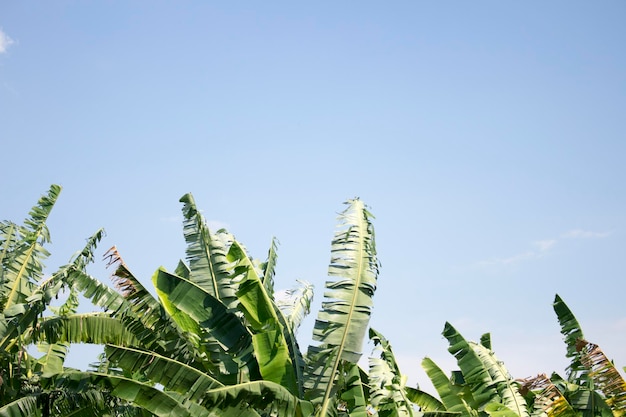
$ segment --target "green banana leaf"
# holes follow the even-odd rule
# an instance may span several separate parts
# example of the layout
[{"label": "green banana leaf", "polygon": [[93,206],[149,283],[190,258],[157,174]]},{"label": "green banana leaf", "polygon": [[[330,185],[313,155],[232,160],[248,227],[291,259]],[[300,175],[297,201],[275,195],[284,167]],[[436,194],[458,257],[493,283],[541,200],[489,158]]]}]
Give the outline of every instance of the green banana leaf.
[{"label": "green banana leaf", "polygon": [[229,309],[236,309],[237,305],[236,291],[237,287],[232,278],[231,271],[226,256],[227,251],[221,240],[212,235],[203,217],[196,207],[195,200],[191,194],[186,194],[179,200],[184,204],[182,209],[184,218],[183,229],[185,239],[187,243],[187,259],[190,271],[189,280],[205,290],[213,297],[221,302]]},{"label": "green banana leaf", "polygon": [[331,245],[331,259],[329,267],[329,275],[332,279],[326,282],[326,290],[322,307],[318,314],[313,331],[313,340],[319,342],[320,346],[310,346],[307,355],[307,394],[319,408],[318,416],[325,417],[331,414],[336,402],[333,392],[333,386],[342,360],[357,364],[360,357],[366,330],[369,323],[378,273],[378,261],[376,257],[374,230],[371,220],[372,216],[360,199],[354,199],[347,202],[348,207],[339,215],[339,226]]},{"label": "green banana leaf", "polygon": [[476,409],[480,409],[490,402],[501,403],[501,398],[498,393],[494,383],[493,379],[481,360],[474,350],[470,345],[450,323],[446,322],[444,328],[443,334],[450,344],[448,351],[456,357],[457,363],[470,390],[472,398],[471,406]]},{"label": "green banana leaf", "polygon": [[[36,285],[43,275],[43,261],[50,253],[42,246],[51,239],[46,221],[60,194],[61,187],[57,185],[52,185],[47,194],[41,197],[38,202],[31,210],[23,227],[15,226],[3,227],[3,233],[0,237],[3,249],[1,263],[2,275],[0,281],[0,313],[16,304],[23,303],[32,293]],[[19,241],[15,240],[19,235]]]},{"label": "green banana leaf", "polygon": [[378,416],[383,417],[414,416],[413,406],[405,391],[405,379],[401,373],[390,343],[383,335],[370,327],[369,332],[370,341],[373,341],[375,346],[373,356],[369,358],[369,376],[370,400],[372,404],[378,411]]},{"label": "green banana leaf", "polygon": [[206,290],[192,282],[172,274],[161,268],[153,275],[153,281],[158,295],[164,306],[181,327],[188,326],[189,330],[199,329],[197,334],[185,333],[185,336],[195,344],[201,355],[205,358],[204,362],[210,372],[223,383],[228,384],[234,384],[243,380],[259,379],[260,375],[257,363],[252,351],[252,337],[235,313],[230,312],[227,307],[214,297]]},{"label": "green banana leaf", "polygon": [[107,357],[111,364],[118,366],[126,372],[134,375],[139,374],[151,381],[160,384],[168,391],[174,391],[185,395],[189,400],[197,402],[208,390],[223,386],[223,384],[209,375],[187,364],[148,351],[120,346],[106,345],[105,350]]},{"label": "green banana leaf", "polygon": [[139,342],[135,335],[128,330],[122,321],[106,313],[92,312],[59,317],[52,317],[41,319],[40,326],[31,336],[33,341],[45,340],[51,343],[81,343],[104,344],[116,344],[130,346],[137,346]]},{"label": "green banana leaf", "polygon": [[239,409],[247,407],[260,411],[264,415],[307,417],[313,415],[313,407],[311,403],[300,399],[284,387],[278,384],[268,381],[253,381],[214,389],[206,392],[201,402],[204,407],[210,410],[226,410],[218,413],[230,417],[234,409]]},{"label": "green banana leaf", "polygon": [[[530,417],[526,406],[526,402],[519,390],[519,383],[514,380],[502,362],[498,360],[493,351],[484,345],[468,342],[474,351],[491,377],[492,382],[495,386],[501,401],[499,402],[492,402],[490,407],[486,407],[486,411],[493,417],[508,417],[508,415],[520,417]],[[491,346],[490,340],[486,345]]]},{"label": "green banana leaf", "polygon": [[184,403],[177,400],[163,391],[139,381],[119,376],[94,372],[83,372],[73,371],[55,375],[53,379],[46,381],[50,388],[58,388],[76,392],[80,392],[91,386],[98,387],[113,396],[132,403],[160,417],[209,417],[210,411],[196,404],[191,402]]},{"label": "green banana leaf", "polygon": [[567,375],[570,382],[580,382],[586,379],[587,370],[580,361],[579,345],[580,341],[584,340],[584,336],[580,325],[572,312],[559,295],[557,294],[553,303],[553,307],[558,319],[561,333],[564,337],[567,348],[566,357],[570,359],[570,363],[567,370]]},{"label": "green banana leaf", "polygon": [[262,272],[262,281],[267,293],[270,298],[274,299],[274,279],[277,260],[278,256],[277,251],[278,240],[273,236],[271,243],[268,253],[267,260],[260,265],[260,269]]},{"label": "green banana leaf", "polygon": [[351,417],[368,417],[368,395],[369,391],[366,387],[367,380],[362,380],[367,377],[366,373],[362,371],[358,365],[345,361],[340,364],[339,378],[337,384],[340,395],[339,400],[338,409],[343,410]]},{"label": "green banana leaf", "polygon": [[426,373],[438,394],[442,403],[447,411],[455,413],[459,413],[463,416],[468,417],[478,417],[478,412],[467,404],[464,398],[463,387],[453,384],[451,380],[445,374],[430,358],[426,357],[421,364]]},{"label": "green banana leaf", "polygon": [[0,417],[37,417],[41,416],[41,412],[38,406],[38,401],[36,396],[26,396],[18,399],[1,407],[0,408]]},{"label": "green banana leaf", "polygon": [[295,393],[299,391],[296,382],[295,370],[291,358],[288,344],[277,314],[277,309],[267,292],[252,262],[244,250],[237,241],[233,241],[226,258],[234,264],[236,276],[241,277],[237,294],[240,308],[244,315],[252,335],[252,341],[260,372],[264,380],[275,382],[287,388],[290,392]]},{"label": "green banana leaf", "polygon": [[295,288],[285,291],[274,303],[277,315],[283,330],[284,337],[288,346],[291,359],[293,364],[298,390],[300,397],[304,397],[305,370],[306,364],[298,343],[296,336],[297,330],[305,316],[310,312],[310,305],[313,298],[313,289],[312,285],[304,281],[298,281],[299,286]]}]

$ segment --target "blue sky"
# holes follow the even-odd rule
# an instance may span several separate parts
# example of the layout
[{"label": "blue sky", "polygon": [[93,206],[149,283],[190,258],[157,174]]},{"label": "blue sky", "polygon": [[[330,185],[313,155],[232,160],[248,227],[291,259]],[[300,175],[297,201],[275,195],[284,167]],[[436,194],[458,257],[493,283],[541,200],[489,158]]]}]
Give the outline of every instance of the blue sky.
[{"label": "blue sky", "polygon": [[[440,332],[448,320],[469,340],[491,331],[495,352],[517,378],[563,370],[565,350],[551,303],[558,292],[577,315],[588,339],[600,345],[620,367],[626,365],[625,263],[626,231],[625,157],[626,61],[626,3],[619,1],[483,2],[309,2],[120,2],[36,1],[0,3],[0,139],[4,167],[0,180],[0,218],[20,221],[52,182],[65,187],[49,223],[52,234],[50,270],[65,262],[99,226],[108,232],[99,252],[115,244],[131,269],[146,282],[159,265],[172,269],[184,254],[179,197],[190,191],[212,225],[226,225],[256,257],[264,258],[272,235],[280,239],[277,287],[287,288],[297,279],[310,280],[317,288],[313,312],[299,334],[305,347],[322,295],[336,215],[345,200],[359,195],[374,212],[381,271],[372,325],[389,338],[412,384],[429,385],[419,363],[427,355],[449,371],[455,365]],[[99,262],[91,272],[106,282],[109,272]]]}]

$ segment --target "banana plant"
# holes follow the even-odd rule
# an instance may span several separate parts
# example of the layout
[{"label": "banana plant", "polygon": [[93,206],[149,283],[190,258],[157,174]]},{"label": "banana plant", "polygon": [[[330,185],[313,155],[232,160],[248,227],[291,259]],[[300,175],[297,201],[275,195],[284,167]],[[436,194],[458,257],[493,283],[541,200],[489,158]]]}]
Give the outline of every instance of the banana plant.
[{"label": "banana plant", "polygon": [[[64,281],[106,312],[96,316],[79,315],[47,320],[40,331],[49,340],[60,342],[85,342],[105,345],[105,354],[97,372],[64,370],[46,379],[49,386],[67,390],[78,390],[83,386],[105,387],[114,396],[158,416],[182,415],[257,416],[273,415],[316,416],[346,415],[365,416],[368,403],[367,377],[357,364],[369,321],[378,272],[372,217],[361,200],[350,200],[339,218],[339,226],[331,245],[330,278],[313,334],[316,345],[309,347],[307,354],[301,352],[296,337],[297,329],[309,310],[313,294],[311,285],[301,280],[293,290],[274,292],[277,241],[273,240],[264,263],[252,258],[243,244],[225,230],[210,231],[191,194],[186,194],[180,200],[183,204],[183,232],[187,247],[185,261],[180,261],[173,272],[160,266],[152,276],[156,297],[136,278],[114,247],[105,254],[108,264],[114,268],[113,278],[114,290],[79,268],[73,268]],[[105,318],[111,321],[90,327],[89,333],[79,333],[76,323],[92,323]]]},{"label": "banana plant", "polygon": [[[64,362],[68,347],[67,341],[50,339],[43,341],[40,337],[44,323],[52,316],[58,321],[74,315],[78,306],[77,291],[70,290],[66,301],[58,308],[51,307],[51,302],[68,289],[63,282],[72,270],[84,268],[93,258],[93,251],[104,232],[100,230],[90,238],[82,251],[78,252],[70,261],[48,277],[44,276],[44,262],[49,254],[45,246],[50,240],[50,234],[46,222],[61,192],[61,187],[53,184],[47,193],[40,198],[22,226],[6,220],[0,223],[0,416],[20,417],[29,416],[58,416],[71,414],[78,416],[96,416],[109,414],[115,410],[119,415],[141,415],[137,408],[118,402],[107,395],[107,391],[97,390],[92,386],[84,386],[80,392],[47,387],[43,381],[45,377],[64,371]],[[38,358],[31,354],[35,347],[43,354]]]},{"label": "banana plant", "polygon": [[422,365],[439,395],[439,400],[421,391],[405,388],[409,398],[423,410],[455,412],[465,417],[489,416],[494,417],[620,417],[626,415],[626,383],[617,369],[598,346],[585,340],[579,323],[562,299],[557,294],[553,304],[567,348],[566,355],[570,360],[565,379],[554,373],[549,376],[541,374],[533,378],[515,380],[491,350],[491,339],[489,334],[482,335],[479,343],[465,340],[452,325],[446,322],[443,333],[449,343],[449,352],[455,356],[460,369],[447,376],[429,357],[423,360]]},{"label": "banana plant", "polygon": [[442,333],[449,343],[448,351],[455,357],[459,368],[449,376],[427,356],[422,362],[422,366],[439,395],[438,399],[418,389],[405,388],[409,399],[416,404],[424,412],[452,414],[464,417],[531,417],[526,400],[520,391],[522,384],[518,381],[514,380],[504,365],[495,355],[491,348],[491,338],[489,334],[484,334],[478,343],[466,340],[450,323],[446,322]]},{"label": "banana plant", "polygon": [[612,363],[598,346],[585,340],[581,326],[572,312],[557,293],[553,305],[566,346],[566,357],[571,360],[566,370],[566,379],[554,372],[549,378],[544,374],[523,380],[524,388],[524,395],[532,402],[535,413],[552,417],[568,417],[572,416],[595,417],[620,417],[626,413],[626,384],[623,378]]}]

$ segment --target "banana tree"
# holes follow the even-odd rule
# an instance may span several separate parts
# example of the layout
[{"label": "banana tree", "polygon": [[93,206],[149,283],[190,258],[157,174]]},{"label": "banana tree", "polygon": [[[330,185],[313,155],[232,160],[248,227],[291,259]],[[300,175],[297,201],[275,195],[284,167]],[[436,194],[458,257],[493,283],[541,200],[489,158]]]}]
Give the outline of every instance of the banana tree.
[{"label": "banana tree", "polygon": [[[572,312],[557,293],[553,304],[567,348],[566,355],[571,361],[566,372],[567,378],[560,384],[556,384],[560,389],[563,395],[577,412],[585,416],[622,416],[626,414],[626,382],[614,365],[606,356],[599,346],[585,340],[582,328]],[[560,378],[556,374],[552,379]]]},{"label": "banana tree", "polygon": [[555,373],[549,377],[543,373],[533,378],[515,380],[493,353],[489,334],[482,335],[479,343],[465,340],[452,325],[446,322],[443,333],[450,345],[449,352],[455,356],[460,369],[447,376],[429,357],[423,360],[422,365],[441,399],[436,399],[421,391],[405,388],[411,400],[425,410],[456,412],[465,417],[491,416],[499,417],[620,417],[626,414],[626,383],[616,368],[598,346],[585,340],[579,323],[562,299],[557,295],[553,304],[567,347],[566,356],[571,360],[565,380]]},{"label": "banana tree", "polygon": [[[491,339],[489,334],[482,335],[479,343],[466,340],[450,323],[445,323],[443,334],[450,344],[448,351],[456,358],[459,370],[453,372],[451,377],[447,377],[443,371],[430,359],[426,358],[422,361],[422,365],[438,393],[442,402],[438,404],[427,397],[424,406],[437,408],[451,412],[459,413],[466,417],[474,417],[485,415],[496,417],[530,417],[525,400],[520,393],[520,384],[512,378],[502,362],[498,360],[491,348]],[[420,398],[417,404],[422,405]]]},{"label": "banana tree", "polygon": [[[106,393],[88,386],[80,392],[57,389],[47,389],[42,382],[42,377],[62,372],[68,347],[67,343],[62,341],[42,341],[37,337],[44,319],[42,315],[51,313],[59,319],[75,314],[78,305],[77,292],[70,291],[66,301],[56,309],[50,303],[58,297],[64,288],[64,280],[71,270],[84,268],[93,258],[93,248],[104,232],[99,230],[87,243],[84,249],[74,256],[70,262],[48,277],[44,276],[44,262],[49,254],[45,247],[50,240],[50,234],[46,223],[62,189],[58,185],[52,185],[47,194],[43,195],[32,209],[22,226],[8,220],[0,223],[0,416],[43,416],[69,415],[69,409],[75,416],[86,415],[94,416],[108,414],[115,409],[122,415],[140,415],[135,408],[111,399]],[[35,346],[42,353],[38,358],[31,354]]]},{"label": "banana tree", "polygon": [[549,377],[542,375],[524,380],[526,396],[533,399],[535,409],[543,410],[550,417],[574,416],[593,417],[619,417],[626,414],[626,383],[617,369],[598,346],[585,340],[581,326],[572,312],[557,293],[553,305],[566,346],[566,357],[570,359],[565,379],[555,373]]},{"label": "banana tree", "polygon": [[[79,268],[72,268],[65,281],[105,311],[104,316],[112,321],[82,334],[71,325],[73,318],[42,323],[41,330],[49,340],[106,344],[101,372],[63,371],[47,379],[48,385],[67,390],[79,390],[82,385],[106,387],[111,394],[160,416],[247,415],[366,415],[367,389],[363,384],[364,374],[357,364],[369,321],[378,272],[372,217],[361,200],[350,200],[340,216],[339,227],[331,244],[331,259],[327,289],[313,332],[314,346],[310,346],[306,355],[301,352],[296,337],[297,328],[309,310],[313,287],[303,282],[288,292],[274,292],[273,282],[276,260],[276,241],[272,241],[266,262],[253,259],[242,244],[226,231],[211,232],[189,193],[182,197],[184,221],[183,230],[187,246],[186,261],[181,261],[172,272],[160,266],[151,278],[157,297],[152,295],[132,273],[114,247],[105,256],[114,269],[113,278],[116,289],[108,287]],[[89,317],[79,317],[85,324]]]}]

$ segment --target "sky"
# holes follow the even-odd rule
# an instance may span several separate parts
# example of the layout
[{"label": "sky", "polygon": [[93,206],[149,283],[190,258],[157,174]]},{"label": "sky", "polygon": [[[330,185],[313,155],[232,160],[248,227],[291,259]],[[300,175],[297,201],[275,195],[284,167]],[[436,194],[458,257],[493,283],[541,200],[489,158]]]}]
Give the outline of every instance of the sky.
[{"label": "sky", "polygon": [[[298,333],[305,350],[321,302],[337,215],[348,198],[360,197],[373,212],[380,271],[371,325],[388,338],[411,385],[430,386],[420,363],[426,355],[448,372],[457,368],[441,333],[447,320],[471,341],[490,331],[494,351],[516,378],[555,371],[562,374],[568,362],[552,303],[558,293],[577,316],[587,339],[599,345],[620,369],[626,365],[625,250],[626,246],[626,116],[626,5],[623,1],[477,2],[247,2],[60,1],[0,2],[0,141],[3,169],[0,179],[0,218],[20,222],[53,182],[64,188],[48,223],[52,238],[47,266],[51,272],[68,260],[102,226],[107,232],[96,256],[115,244],[128,266],[147,286],[159,265],[173,270],[185,253],[180,197],[190,191],[212,228],[227,227],[257,258],[264,259],[273,235],[280,241],[276,288],[290,288],[298,278],[312,282],[317,290],[311,313]],[[89,271],[106,283],[111,273],[99,259]],[[76,347],[68,361],[81,368],[89,355]]]}]

